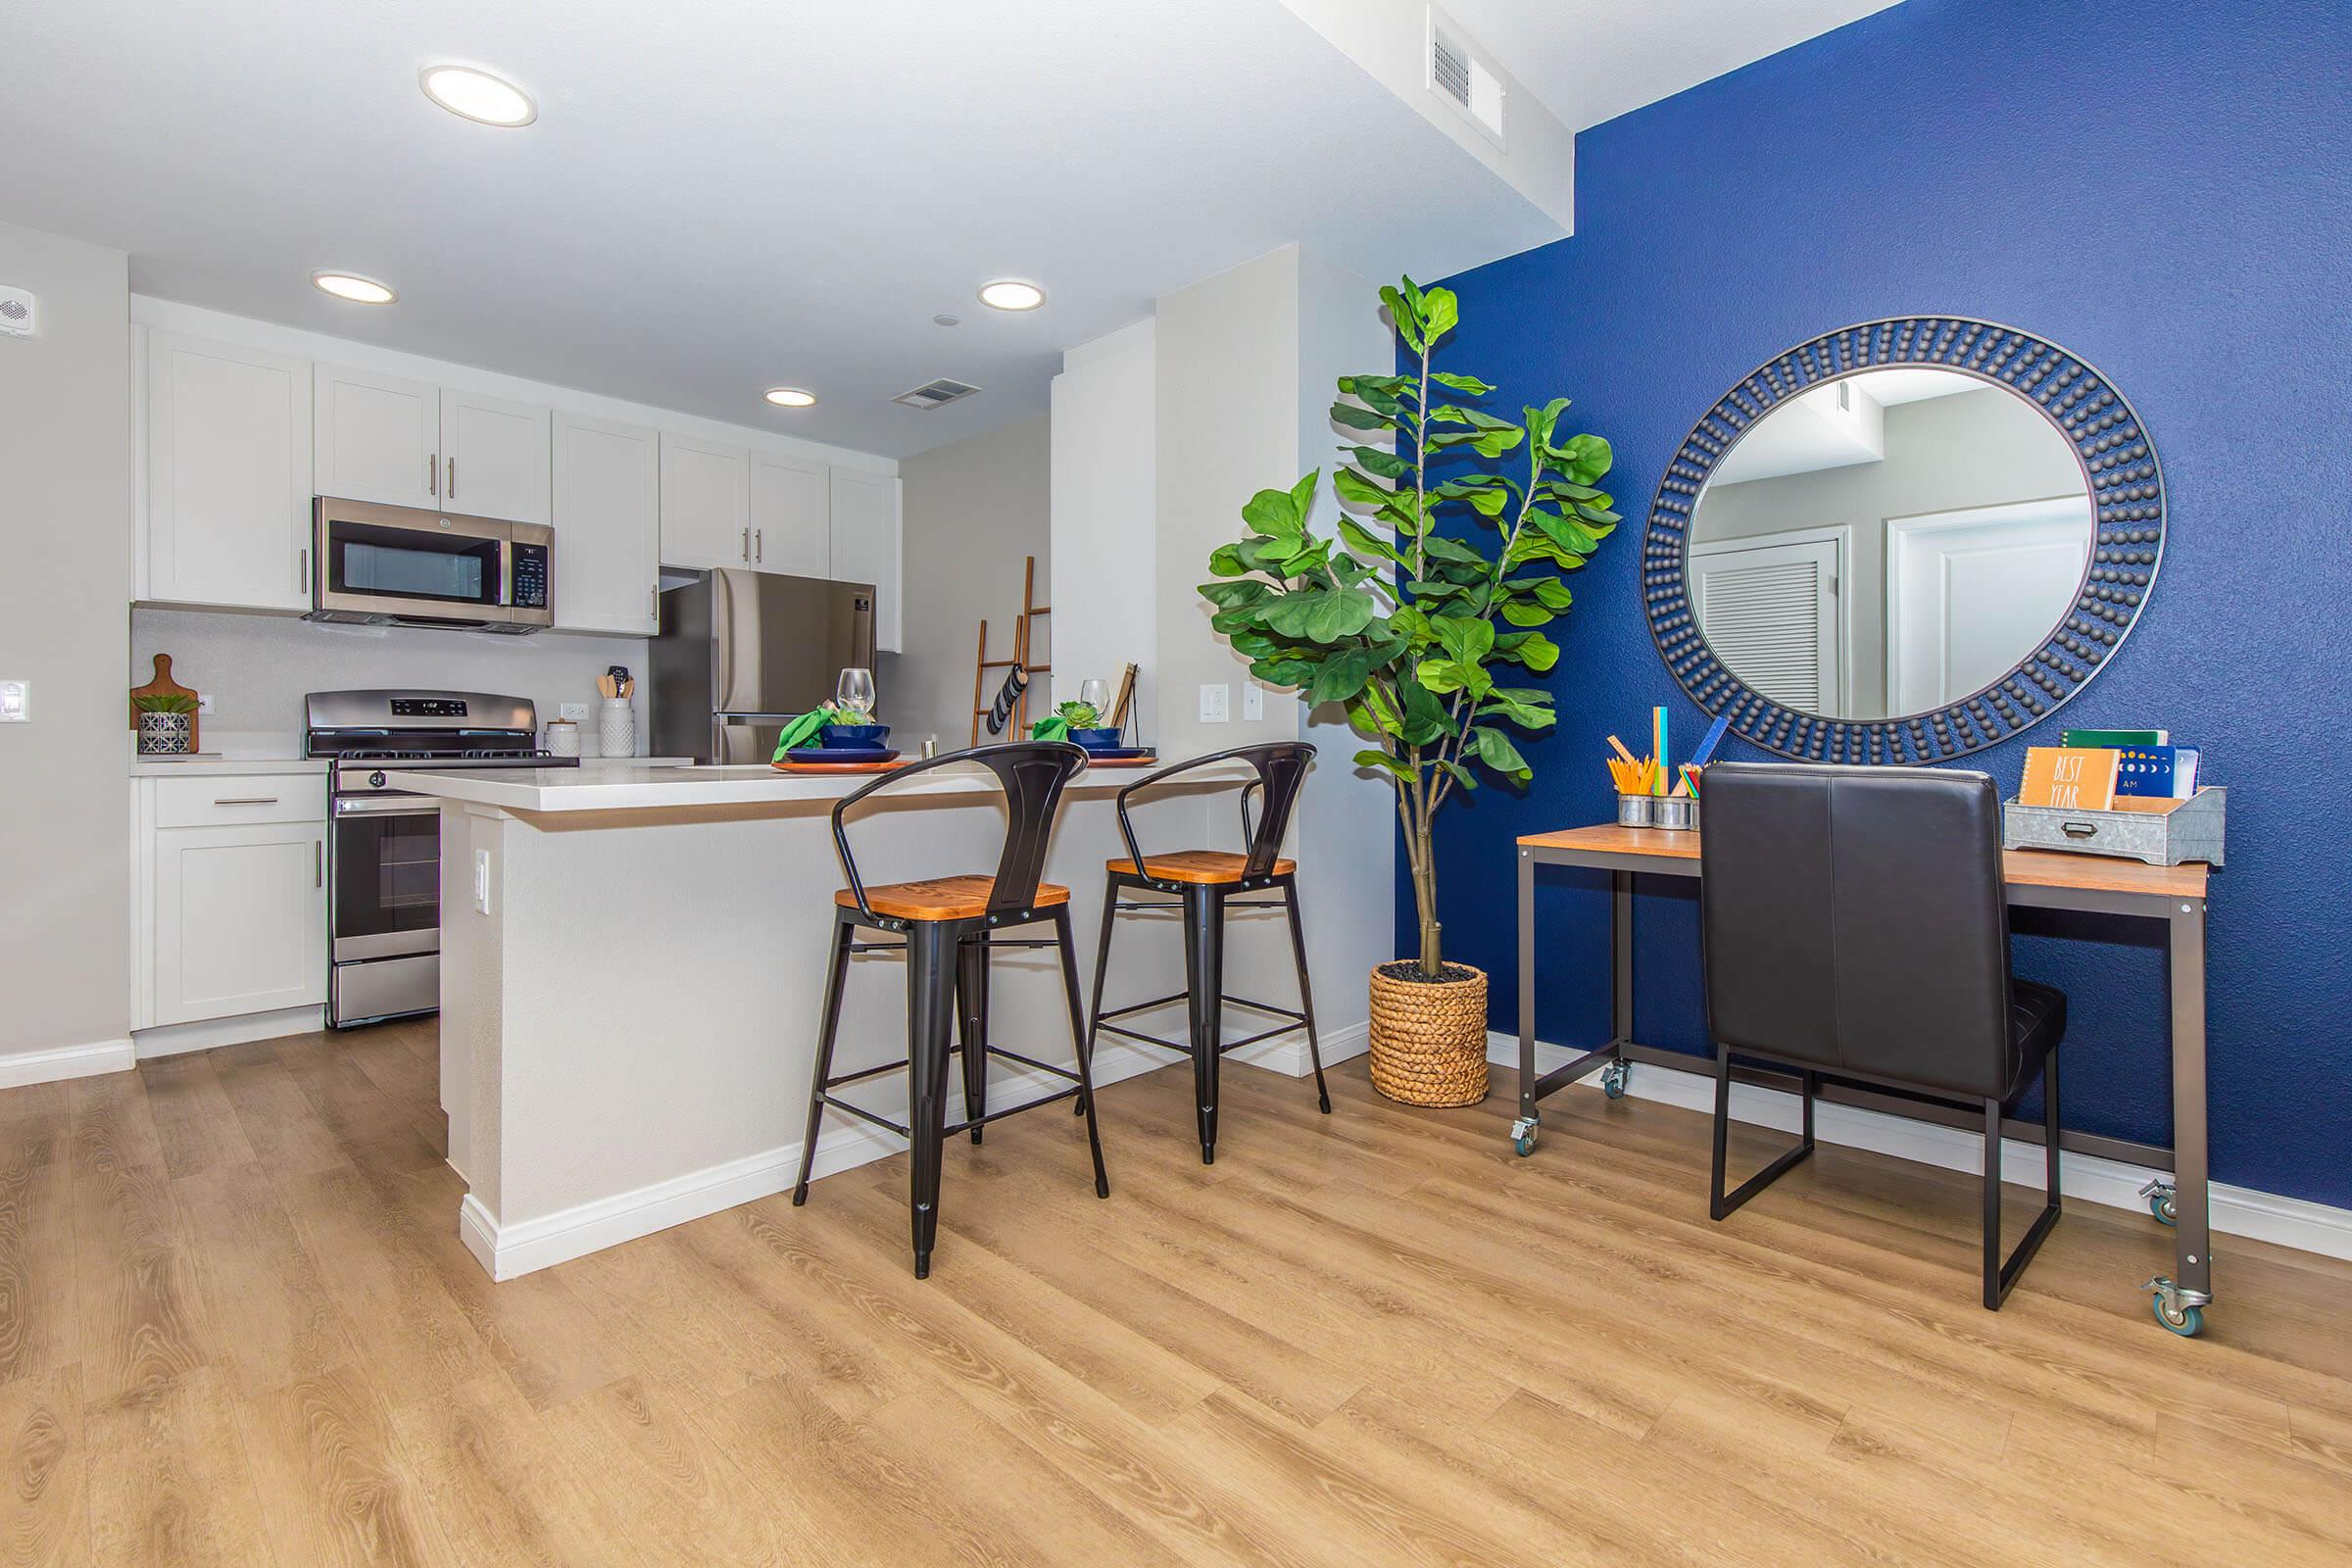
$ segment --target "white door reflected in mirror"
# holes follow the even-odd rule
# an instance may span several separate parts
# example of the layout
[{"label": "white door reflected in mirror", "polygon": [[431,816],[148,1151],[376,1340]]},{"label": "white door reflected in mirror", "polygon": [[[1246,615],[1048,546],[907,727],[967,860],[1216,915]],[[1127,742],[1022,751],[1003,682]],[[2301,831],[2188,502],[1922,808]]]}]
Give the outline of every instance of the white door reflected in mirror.
[{"label": "white door reflected in mirror", "polygon": [[1695,509],[1686,561],[1694,612],[1711,649],[1733,673],[1767,698],[1809,714],[1868,721],[1930,711],[1964,699],[2002,677],[2059,625],[2082,583],[2092,532],[2088,480],[2071,445],[2035,405],[2006,387],[1947,369],[1904,368],[1865,371],[1818,386],[1779,406],[1749,429],[1717,466]]}]

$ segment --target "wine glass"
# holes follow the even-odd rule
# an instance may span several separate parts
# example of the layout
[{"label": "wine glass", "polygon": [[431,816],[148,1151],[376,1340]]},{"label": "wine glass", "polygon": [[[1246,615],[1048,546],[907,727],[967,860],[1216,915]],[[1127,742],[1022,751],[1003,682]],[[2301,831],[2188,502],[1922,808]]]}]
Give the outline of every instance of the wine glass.
[{"label": "wine glass", "polygon": [[1099,678],[1089,678],[1080,682],[1079,701],[1094,710],[1098,715],[1098,725],[1105,725],[1109,722],[1107,682]]},{"label": "wine glass", "polygon": [[836,691],[836,705],[850,715],[850,722],[862,724],[870,721],[875,703],[875,689],[872,673],[867,667],[844,667],[839,674]]}]

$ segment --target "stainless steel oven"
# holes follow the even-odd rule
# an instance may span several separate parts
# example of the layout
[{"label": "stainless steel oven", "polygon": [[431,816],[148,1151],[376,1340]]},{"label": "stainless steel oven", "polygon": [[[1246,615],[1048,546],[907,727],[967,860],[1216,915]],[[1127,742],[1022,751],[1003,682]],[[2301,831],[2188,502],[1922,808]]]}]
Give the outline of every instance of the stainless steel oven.
[{"label": "stainless steel oven", "polygon": [[315,502],[313,619],[379,624],[412,624],[516,634],[537,631],[553,624],[553,530],[540,525],[321,497]]}]

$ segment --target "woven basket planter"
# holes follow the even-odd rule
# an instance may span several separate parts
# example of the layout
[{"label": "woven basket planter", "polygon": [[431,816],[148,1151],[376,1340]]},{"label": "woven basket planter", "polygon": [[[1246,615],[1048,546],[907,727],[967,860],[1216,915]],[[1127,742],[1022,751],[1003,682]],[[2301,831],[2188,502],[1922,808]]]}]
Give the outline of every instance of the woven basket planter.
[{"label": "woven basket planter", "polygon": [[1376,967],[1370,974],[1370,1077],[1375,1088],[1388,1099],[1421,1106],[1459,1106],[1479,1102],[1488,1093],[1487,1025],[1487,974],[1465,965],[1470,977],[1431,984],[1391,978]]}]

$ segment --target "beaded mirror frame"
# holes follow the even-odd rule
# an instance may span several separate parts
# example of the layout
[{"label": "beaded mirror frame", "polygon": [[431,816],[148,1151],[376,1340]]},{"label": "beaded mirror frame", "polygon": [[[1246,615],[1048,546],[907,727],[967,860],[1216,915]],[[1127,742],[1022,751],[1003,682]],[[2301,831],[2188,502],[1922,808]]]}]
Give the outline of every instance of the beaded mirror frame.
[{"label": "beaded mirror frame", "polygon": [[[2160,465],[2144,424],[2121,392],[2082,358],[2020,328],[1960,317],[1915,315],[1866,322],[1824,333],[1771,360],[1734,386],[1694,426],[1669,466],[1651,506],[1643,546],[1642,582],[1649,626],[1660,656],[1692,700],[1710,713],[1730,712],[1732,729],[1762,748],[1794,760],[1819,762],[1919,764],[1948,760],[2005,741],[2046,717],[2086,685],[2122,646],[2150,593],[2163,552],[2167,514]],[[2077,453],[2093,505],[2094,538],[2074,602],[2062,621],[2007,672],[1978,692],[1936,710],[1880,719],[1829,718],[1787,707],[1754,690],[1725,666],[1701,635],[1690,600],[1687,546],[1697,501],[1712,472],[1743,433],[1781,404],[1814,387],[1868,369],[1930,368],[1967,374],[2027,398],[2050,420]]]}]

